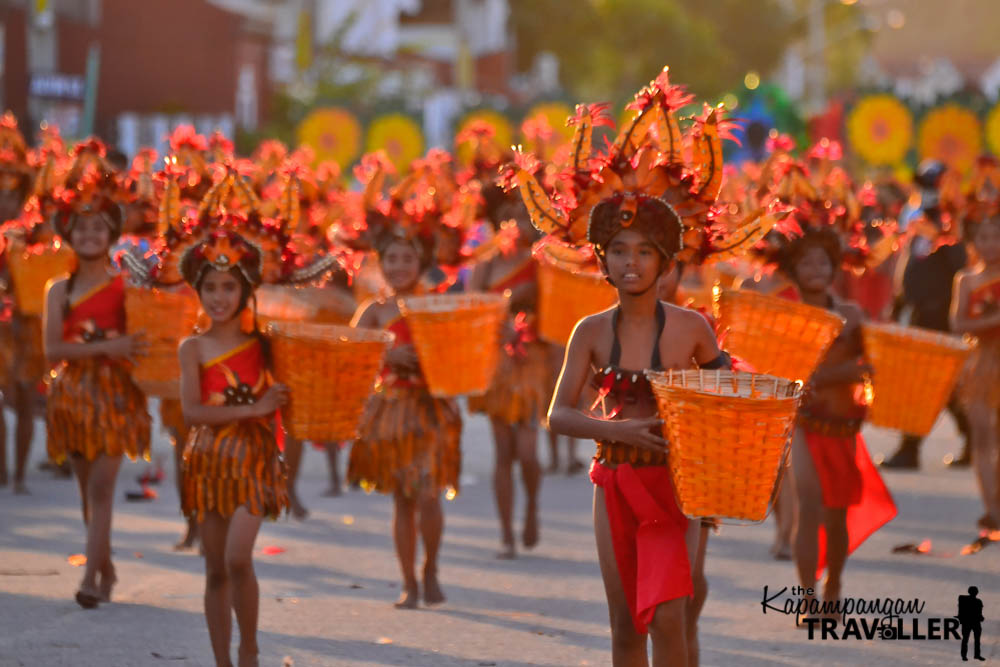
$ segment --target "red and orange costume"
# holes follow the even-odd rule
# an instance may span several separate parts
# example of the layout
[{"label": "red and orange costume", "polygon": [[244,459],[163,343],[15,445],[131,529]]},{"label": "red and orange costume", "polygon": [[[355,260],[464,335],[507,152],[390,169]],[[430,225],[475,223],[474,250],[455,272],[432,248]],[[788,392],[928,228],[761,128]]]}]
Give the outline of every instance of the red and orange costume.
[{"label": "red and orange costume", "polygon": [[[413,374],[385,365],[377,382],[376,391],[369,403],[360,428],[360,438],[352,445],[347,476],[350,483],[358,483],[366,490],[414,497],[429,487],[437,492],[446,488],[450,497],[457,493],[461,466],[461,415],[454,400],[432,397],[421,374]],[[405,319],[398,318],[385,328],[395,335],[394,347],[412,344],[412,337]]]},{"label": "red and orange costume", "polygon": [[[82,456],[91,461],[100,455],[117,456],[125,454],[134,459],[140,455],[149,460],[150,418],[146,408],[146,397],[132,381],[126,363],[101,357],[62,361],[53,371],[47,404],[48,446],[49,457],[59,463],[69,454]],[[64,324],[63,340],[82,343],[123,335],[125,330],[124,285],[122,276],[116,276],[68,304]]]},{"label": "red and orange costume", "polygon": [[[508,424],[516,424],[540,419],[547,407],[551,394],[552,379],[549,346],[537,338],[535,316],[528,308],[518,308],[518,304],[512,304],[517,311],[511,322],[514,331],[513,340],[504,346],[492,384],[484,395],[469,398],[469,411],[483,413]],[[502,294],[518,287],[537,283],[537,262],[530,256],[502,277],[492,280],[488,288],[490,292]]]},{"label": "red and orange costume", "polygon": [[[284,465],[276,439],[274,418],[255,418],[218,425],[200,425],[193,427],[189,433],[183,456],[184,465],[182,511],[185,515],[202,520],[206,512],[215,512],[225,517],[231,516],[239,506],[245,506],[252,515],[276,518],[288,507]],[[231,406],[252,403],[259,399],[271,384],[265,361],[261,342],[255,337],[200,367],[201,401],[204,405]]]}]

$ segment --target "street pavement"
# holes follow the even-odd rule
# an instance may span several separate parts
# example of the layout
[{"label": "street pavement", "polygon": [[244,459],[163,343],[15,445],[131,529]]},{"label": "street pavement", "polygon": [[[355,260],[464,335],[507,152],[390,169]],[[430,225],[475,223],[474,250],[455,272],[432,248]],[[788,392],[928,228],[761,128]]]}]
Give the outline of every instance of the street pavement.
[{"label": "street pavement", "polygon": [[[399,592],[399,576],[390,537],[391,499],[350,490],[338,498],[321,497],[327,474],[324,453],[308,448],[299,493],[312,512],[308,519],[264,523],[254,556],[261,592],[259,640],[262,666],[295,665],[527,666],[610,665],[610,640],[605,602],[593,543],[591,513],[592,486],[586,476],[547,475],[542,483],[541,545],[511,562],[493,558],[499,542],[491,491],[492,448],[487,423],[482,417],[468,417],[464,438],[465,459],[462,495],[445,505],[446,528],[441,557],[441,582],[449,601],[433,609],[402,611],[391,607]],[[136,490],[143,463],[122,466],[116,494],[113,541],[119,580],[114,603],[86,612],[72,600],[83,569],[70,565],[67,557],[83,551],[84,534],[75,482],[54,479],[34,466],[44,455],[44,437],[40,427],[28,481],[32,496],[14,496],[9,487],[0,490],[0,665],[52,666],[67,665],[133,666],[212,665],[211,652],[202,613],[203,565],[197,553],[171,550],[182,529],[166,437],[157,432],[153,456],[163,458],[169,475],[152,502],[126,502],[125,491]],[[971,470],[947,470],[940,459],[959,445],[951,421],[943,416],[924,448],[922,473],[884,473],[899,508],[899,516],[865,543],[848,562],[843,596],[919,599],[925,603],[922,618],[954,616],[959,595],[975,584],[984,602],[983,655],[989,661],[1000,660],[1000,543],[973,555],[959,555],[960,548],[976,536],[972,525],[981,512]],[[953,664],[960,659],[956,640],[822,640],[794,627],[794,617],[762,611],[763,586],[773,592],[796,584],[792,563],[773,561],[768,554],[774,527],[770,520],[761,526],[726,526],[709,540],[707,565],[710,593],[700,624],[702,665],[856,665]],[[892,452],[895,435],[874,429],[866,432],[872,455]],[[893,546],[932,540],[929,554],[892,554]],[[579,443],[582,457],[591,453],[591,443]],[[542,442],[539,456],[547,462],[547,447]]]}]

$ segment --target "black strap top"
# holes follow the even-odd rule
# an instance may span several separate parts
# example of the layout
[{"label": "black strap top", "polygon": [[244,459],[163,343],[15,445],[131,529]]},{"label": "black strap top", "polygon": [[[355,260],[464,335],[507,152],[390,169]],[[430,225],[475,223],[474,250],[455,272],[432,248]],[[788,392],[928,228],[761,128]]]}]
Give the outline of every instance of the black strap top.
[{"label": "black strap top", "polygon": [[[645,401],[655,404],[651,386],[643,371],[631,371],[620,368],[621,348],[617,330],[620,316],[620,306],[613,314],[613,340],[609,364],[606,368],[596,371],[591,385],[598,391],[598,398],[590,408],[594,413],[600,404],[604,407],[597,415],[604,419],[614,419],[625,405]],[[662,465],[666,463],[666,452],[659,453],[620,443],[598,442],[595,458],[606,463],[618,464],[627,463],[635,465]],[[665,326],[666,312],[662,303],[658,301],[656,312],[656,333],[650,365],[651,370],[662,370],[659,343]]]}]

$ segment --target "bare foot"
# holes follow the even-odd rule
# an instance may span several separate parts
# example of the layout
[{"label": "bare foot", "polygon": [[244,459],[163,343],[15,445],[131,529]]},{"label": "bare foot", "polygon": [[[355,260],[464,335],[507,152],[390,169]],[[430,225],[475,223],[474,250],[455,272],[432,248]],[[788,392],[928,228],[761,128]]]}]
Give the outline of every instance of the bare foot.
[{"label": "bare foot", "polygon": [[15,495],[31,495],[29,490],[23,481],[14,481],[13,491]]},{"label": "bare foot", "polygon": [[796,614],[796,627],[800,629],[808,629],[810,625],[804,621],[810,618],[818,618],[818,616],[813,616],[808,610],[814,601],[816,599],[812,596],[807,596],[802,598],[806,604],[807,613]]},{"label": "bare foot", "polygon": [[259,667],[258,654],[259,652],[256,648],[251,651],[245,651],[241,648],[238,652],[237,667]]},{"label": "bare foot", "polygon": [[331,485],[330,487],[325,490],[322,494],[323,497],[338,497],[342,495],[342,491],[339,485],[335,486]]},{"label": "bare foot", "polygon": [[792,560],[792,550],[790,545],[786,544],[780,544],[776,543],[771,547],[770,552],[774,559],[780,561],[787,561]]},{"label": "bare foot", "polygon": [[556,474],[559,470],[559,460],[553,460],[545,470],[546,474]]},{"label": "bare foot", "polygon": [[578,460],[574,459],[569,463],[567,470],[567,475],[572,476],[577,474],[583,471],[586,467],[584,463]]},{"label": "bare foot", "polygon": [[[828,577],[824,583],[823,598],[823,603],[829,603],[834,604],[840,599],[841,586],[839,581],[831,581]],[[836,617],[833,615],[827,615],[831,617]]]},{"label": "bare foot", "polygon": [[526,515],[522,536],[522,541],[526,549],[530,549],[537,545],[539,538],[539,531],[537,515],[537,511],[529,510]]},{"label": "bare foot", "polygon": [[426,605],[433,605],[441,603],[446,599],[439,585],[436,572],[425,570],[423,585],[423,598]]},{"label": "bare foot", "polygon": [[296,495],[290,493],[290,507],[292,515],[298,520],[302,521],[308,517],[309,513],[308,509],[303,505]]},{"label": "bare foot", "polygon": [[394,607],[398,609],[416,609],[418,605],[419,593],[418,587],[416,583],[411,586],[404,585],[404,589],[399,598],[394,604]]},{"label": "bare foot", "polygon": [[6,469],[0,471],[0,486],[6,486],[8,483],[8,473]]},{"label": "bare foot", "polygon": [[102,603],[111,603],[111,595],[113,588],[117,582],[117,579],[114,568],[112,565],[109,570],[101,572],[101,577],[99,587],[99,598]]},{"label": "bare foot", "polygon": [[197,539],[196,534],[190,531],[187,531],[181,540],[174,544],[173,549],[175,551],[185,551],[193,548]]},{"label": "bare foot", "polygon": [[512,560],[516,558],[516,551],[513,542],[504,543],[502,548],[496,555],[496,559],[507,560]]}]

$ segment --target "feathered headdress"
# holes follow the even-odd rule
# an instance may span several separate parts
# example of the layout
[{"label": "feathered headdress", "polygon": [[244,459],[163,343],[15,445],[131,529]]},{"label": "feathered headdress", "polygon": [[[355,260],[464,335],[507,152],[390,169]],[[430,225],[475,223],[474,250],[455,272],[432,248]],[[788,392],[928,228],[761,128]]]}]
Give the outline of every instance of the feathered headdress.
[{"label": "feathered headdress", "polygon": [[[670,84],[667,69],[638,93],[628,108],[637,112],[605,152],[594,154],[592,143],[594,126],[611,124],[604,105],[578,105],[576,115],[567,121],[576,127],[568,162],[559,169],[567,186],[553,200],[534,176],[540,164],[535,157],[518,151],[515,168],[505,173],[508,187],[517,186],[537,229],[572,245],[590,242],[599,258],[603,258],[608,243],[621,229],[633,226],[637,220],[656,220],[638,225],[663,253],[685,263],[703,261],[710,256],[722,260],[743,252],[759,240],[775,223],[775,210],[750,210],[731,228],[717,223],[716,203],[723,177],[722,139],[731,139],[732,122],[724,120],[722,109],[708,107],[683,131],[674,113],[694,99],[680,87]],[[638,215],[639,209],[648,209],[652,215]]]},{"label": "feathered headdress", "polygon": [[80,215],[99,215],[111,232],[112,241],[120,235],[123,222],[122,208],[118,201],[122,187],[121,180],[117,173],[103,169],[103,163],[96,161],[86,163],[84,167],[75,173],[72,183],[68,180],[66,186],[57,186],[53,196],[57,209],[54,219],[54,226],[57,233],[67,239]]},{"label": "feathered headdress", "polygon": [[10,191],[15,189],[21,193],[22,199],[27,195],[30,188],[33,172],[28,160],[28,152],[24,138],[18,128],[17,120],[11,112],[6,112],[0,120],[0,190]]}]

